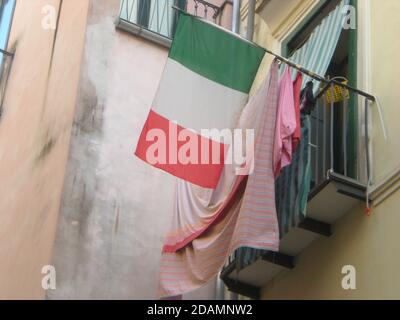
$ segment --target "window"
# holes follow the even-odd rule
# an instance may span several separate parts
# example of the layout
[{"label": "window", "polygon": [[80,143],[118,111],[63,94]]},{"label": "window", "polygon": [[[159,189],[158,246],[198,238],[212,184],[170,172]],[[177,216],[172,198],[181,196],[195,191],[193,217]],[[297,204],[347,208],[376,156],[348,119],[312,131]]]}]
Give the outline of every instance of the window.
[{"label": "window", "polygon": [[[313,170],[312,183],[312,188],[317,188],[326,178],[327,171],[332,168],[334,172],[350,178],[357,179],[359,175],[357,163],[357,131],[357,115],[358,95],[349,91],[349,98],[335,103],[333,112],[331,112],[329,103],[324,102],[322,98],[318,101],[317,106],[312,115],[312,166]],[[323,75],[327,78],[338,78],[338,80],[344,80],[353,87],[357,87],[357,31],[350,29],[343,29],[328,67],[327,72]],[[329,1],[322,0],[309,18],[302,23],[283,44],[282,50],[285,55],[290,57],[307,42],[312,32],[321,22],[342,1],[338,0]],[[357,1],[350,1],[349,5],[355,5]],[[334,125],[331,131],[331,124]]]},{"label": "window", "polygon": [[174,5],[183,9],[185,8],[185,1],[175,0],[122,0],[121,3],[120,19],[126,22],[128,22],[138,27],[138,34],[142,29],[149,31],[167,39],[172,39],[177,20],[178,14],[172,7]]},{"label": "window", "polygon": [[219,25],[228,23],[222,19],[226,8],[232,5],[231,1],[227,0],[223,1],[212,0],[208,1],[202,0],[121,0],[121,4],[119,20],[117,27],[126,31],[136,34],[165,46],[169,47],[173,38],[178,20],[179,12],[172,7],[174,6],[191,14],[208,20]]},{"label": "window", "polygon": [[2,113],[2,107],[5,90],[9,72],[11,66],[12,54],[7,51],[8,42],[15,5],[16,1],[14,0],[0,0],[0,117]]},{"label": "window", "polygon": [[14,11],[15,4],[15,0],[0,0],[0,49],[5,50],[7,49],[8,40],[11,27],[11,24]]}]

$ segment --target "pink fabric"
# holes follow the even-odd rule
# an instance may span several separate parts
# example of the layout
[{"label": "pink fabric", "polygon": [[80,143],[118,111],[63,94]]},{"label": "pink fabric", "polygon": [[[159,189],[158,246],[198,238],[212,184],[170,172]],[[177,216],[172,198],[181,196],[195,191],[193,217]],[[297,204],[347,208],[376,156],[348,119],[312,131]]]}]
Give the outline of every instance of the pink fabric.
[{"label": "pink fabric", "polygon": [[201,287],[214,278],[218,273],[231,253],[238,248],[243,246],[274,251],[279,251],[279,230],[275,205],[275,181],[273,171],[273,149],[278,96],[278,65],[274,61],[269,75],[266,79],[258,92],[250,101],[243,111],[238,122],[237,128],[250,128],[255,130],[255,152],[247,155],[249,160],[254,160],[254,170],[249,176],[237,176],[233,166],[226,165],[219,184],[215,190],[206,189],[196,186],[184,181],[177,181],[177,190],[174,217],[172,227],[166,238],[160,266],[159,293],[160,297],[180,295]]},{"label": "pink fabric", "polygon": [[292,147],[293,141],[292,141],[296,128],[296,115],[294,101],[294,89],[291,77],[290,70],[287,66],[279,83],[279,97],[276,121],[274,148],[274,172],[275,178],[278,177],[282,169],[291,164],[293,148]]},{"label": "pink fabric", "polygon": [[292,151],[295,152],[301,140],[301,131],[300,106],[301,102],[300,100],[301,90],[303,81],[303,77],[301,73],[299,71],[298,73],[295,80],[293,84],[294,90],[294,102],[296,118],[296,128],[293,136],[292,147]]},{"label": "pink fabric", "polygon": [[[245,176],[239,176],[234,179],[231,191],[227,195],[223,192],[215,192],[217,200],[216,205],[212,199],[205,199],[198,188],[193,185],[182,180],[177,181],[176,199],[174,217],[174,231],[167,234],[164,242],[163,253],[173,253],[183,248],[195,239],[199,237],[210,228],[214,224],[222,220],[226,214],[228,214],[234,201],[234,197],[237,197],[240,188],[242,187]],[[184,226],[179,226],[181,221],[187,221]],[[190,214],[188,217],[188,213],[196,213],[196,215]],[[231,178],[235,177],[232,173]]]}]

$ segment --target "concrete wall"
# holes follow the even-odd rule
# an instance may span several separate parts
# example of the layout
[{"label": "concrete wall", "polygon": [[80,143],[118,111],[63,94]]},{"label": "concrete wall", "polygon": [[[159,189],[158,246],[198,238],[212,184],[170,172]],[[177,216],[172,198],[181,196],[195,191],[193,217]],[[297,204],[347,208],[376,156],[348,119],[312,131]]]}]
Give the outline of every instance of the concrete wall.
[{"label": "concrete wall", "polygon": [[400,128],[399,124],[400,112],[398,107],[399,103],[399,95],[395,89],[400,85],[398,59],[398,55],[400,51],[400,45],[397,34],[400,29],[400,18],[398,13],[400,9],[400,2],[395,0],[378,1],[376,0],[370,0],[365,2],[359,1],[362,9],[367,20],[369,16],[371,21],[370,30],[370,41],[365,45],[370,47],[371,52],[366,63],[370,65],[369,75],[365,75],[369,80],[366,84],[373,92],[379,96],[384,110],[384,116],[387,127],[388,135],[388,140],[384,139],[379,120],[379,116],[377,112],[377,108],[372,107],[373,124],[372,135],[372,151],[374,174],[374,182],[377,184],[382,182],[387,176],[400,169]]},{"label": "concrete wall", "polygon": [[[50,263],[62,191],[64,187],[53,259],[57,272],[57,290],[46,292],[49,299],[85,298],[140,299],[154,298],[163,236],[170,223],[174,181],[172,177],[141,162],[132,155],[159,81],[168,51],[140,38],[115,30],[114,21],[118,13],[119,0],[64,1],[56,0],[18,0],[8,49],[16,51],[4,102],[4,112],[0,122],[0,298],[43,298],[45,294],[41,287],[41,268]],[[373,216],[366,219],[362,205],[352,211],[334,226],[334,235],[328,239],[320,239],[299,256],[294,270],[283,273],[264,289],[262,295],[264,299],[289,298],[400,298],[400,280],[396,272],[400,266],[398,224],[399,192],[395,192],[375,207]],[[380,96],[389,134],[386,142],[379,126],[377,111],[373,108],[372,150],[375,186],[399,168],[399,132],[396,88],[399,82],[395,60],[400,45],[395,36],[400,24],[397,14],[400,4],[397,0],[364,0],[360,2],[359,41],[360,86]],[[289,0],[284,2],[273,0],[265,8],[261,7],[256,19],[255,40],[279,52],[281,41],[311,9],[317,0]],[[51,4],[60,11],[58,30],[43,30],[41,23],[43,6]],[[350,263],[357,268],[357,291],[346,291],[341,288],[341,267]],[[213,298],[215,286],[211,284],[204,291],[193,293],[185,298]],[[265,77],[271,58],[267,55],[254,87]],[[71,128],[74,117],[72,140],[70,145]],[[79,96],[76,102],[79,81]],[[81,67],[82,51],[84,59]]]},{"label": "concrete wall", "polygon": [[156,90],[167,55],[167,50],[134,36],[115,29],[114,23],[119,11],[119,0],[92,0],[90,4],[78,103],[73,130],[71,148],[54,253],[54,261],[58,274],[58,289],[48,294],[48,298],[105,299],[145,299],[155,297],[157,274],[163,235],[169,225],[174,183],[170,176],[152,168],[134,157],[133,152]]},{"label": "concrete wall", "polygon": [[[400,266],[400,240],[398,235],[400,195],[399,191],[400,180],[393,177],[389,195],[375,204],[372,217],[366,218],[363,204],[353,210],[334,225],[333,237],[318,240],[296,258],[296,267],[292,270],[282,273],[262,290],[262,299],[398,299],[400,295],[400,278],[397,271]],[[358,29],[359,44],[358,53],[359,75],[359,87],[379,96],[383,106],[388,133],[388,141],[384,140],[376,107],[371,105],[372,117],[371,141],[374,179],[372,190],[386,185],[385,178],[399,169],[400,150],[398,137],[400,133],[399,119],[398,96],[393,88],[398,87],[399,81],[396,65],[396,55],[400,48],[399,42],[395,40],[395,33],[400,27],[400,20],[397,13],[400,9],[400,2],[396,0],[365,0],[359,1],[358,16],[359,14]],[[316,1],[281,1],[273,0],[258,13],[255,39],[262,44],[278,50],[281,42],[308,13]],[[357,275],[356,290],[343,290],[341,284],[343,276],[341,272],[344,265],[352,265],[356,267]],[[258,86],[269,65],[270,61],[267,57],[254,87]],[[360,157],[364,150],[360,148]]]},{"label": "concrete wall", "polygon": [[[283,273],[262,290],[262,299],[400,299],[400,278],[398,274],[400,264],[398,228],[400,221],[398,211],[400,195],[399,191],[379,206],[375,208],[373,216],[368,218],[364,214],[364,207],[360,206],[348,214],[335,225],[332,237],[319,239],[299,256],[296,262],[296,266],[293,270]],[[342,267],[346,265],[353,265],[356,269],[356,290],[343,290],[341,284],[343,276]]]},{"label": "concrete wall", "polygon": [[[270,0],[258,0],[256,3],[256,11],[253,41],[270,50],[278,54],[281,54],[281,45],[286,36],[298,25],[302,18],[310,12],[319,0],[288,0],[284,1]],[[254,94],[258,87],[263,81],[268,73],[270,65],[274,58],[272,55],[266,54],[261,64],[250,94]],[[247,14],[248,12],[246,3],[242,6],[241,15],[242,20],[241,22],[240,33],[245,37],[247,28]]]},{"label": "concrete wall", "polygon": [[[90,4],[78,101],[73,130],[72,139],[53,260],[57,270],[57,290],[48,292],[48,299],[152,299],[156,297],[159,263],[164,235],[170,224],[174,197],[175,178],[142,162],[133,155],[135,147],[155,94],[168,54],[167,49],[136,36],[115,29],[114,23],[119,11],[119,0],[91,0]],[[215,286],[211,285],[191,297],[211,297],[215,296]]]},{"label": "concrete wall", "polygon": [[[18,0],[11,33],[9,50],[16,50],[4,102],[4,112],[0,122],[0,277],[0,299],[41,299],[45,294],[41,287],[42,267],[50,263],[53,243],[69,146],[69,142],[78,84],[80,64],[84,38],[88,1],[64,1],[61,9],[59,0]],[[56,14],[60,10],[58,30],[46,30],[42,28],[42,8],[46,5],[54,6]]]}]

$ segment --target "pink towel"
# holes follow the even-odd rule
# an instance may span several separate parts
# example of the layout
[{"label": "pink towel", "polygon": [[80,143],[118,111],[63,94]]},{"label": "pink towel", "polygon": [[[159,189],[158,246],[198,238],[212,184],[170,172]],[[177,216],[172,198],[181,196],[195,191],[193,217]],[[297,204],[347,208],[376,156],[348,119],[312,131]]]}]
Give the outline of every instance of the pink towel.
[{"label": "pink towel", "polygon": [[296,118],[296,129],[293,136],[292,150],[293,154],[296,150],[301,140],[301,125],[300,114],[301,116],[300,107],[300,103],[301,105],[300,98],[301,90],[303,81],[303,77],[301,73],[299,71],[298,73],[295,80],[293,84],[294,90],[294,102]]},{"label": "pink towel", "polygon": [[275,177],[278,177],[282,169],[290,164],[292,159],[292,154],[293,136],[296,130],[297,123],[296,120],[296,115],[294,101],[294,89],[289,67],[286,67],[283,75],[280,81],[279,88],[279,97],[276,121],[276,126],[274,146],[274,173]]},{"label": "pink towel", "polygon": [[250,101],[243,111],[238,122],[237,128],[251,128],[255,130],[255,151],[247,157],[254,160],[254,172],[248,176],[236,176],[234,167],[226,164],[218,187],[214,190],[206,189],[196,186],[184,181],[178,181],[174,217],[171,229],[166,238],[160,267],[159,292],[160,297],[181,295],[205,285],[217,275],[230,255],[238,248],[243,246],[274,251],[279,251],[279,230],[275,206],[275,184],[273,170],[273,150],[278,97],[278,64],[274,61],[269,74],[258,92]]}]

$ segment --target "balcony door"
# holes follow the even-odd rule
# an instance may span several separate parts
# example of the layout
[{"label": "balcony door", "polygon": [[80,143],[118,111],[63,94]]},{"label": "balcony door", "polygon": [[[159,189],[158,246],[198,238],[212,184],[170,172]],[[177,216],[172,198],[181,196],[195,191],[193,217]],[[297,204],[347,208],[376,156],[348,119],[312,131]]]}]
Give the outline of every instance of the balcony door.
[{"label": "balcony door", "polygon": [[[312,169],[311,188],[315,188],[324,182],[327,171],[331,169],[336,173],[352,178],[357,179],[357,131],[356,127],[357,121],[357,96],[349,91],[349,96],[337,102],[332,106],[325,96],[318,100],[317,106],[311,115],[312,129],[311,153]],[[330,60],[325,74],[320,74],[328,78],[338,77],[337,80],[344,80],[353,87],[357,87],[357,30],[343,28],[340,32],[336,47]],[[309,41],[312,34],[317,27],[324,23],[325,19],[343,2],[339,0],[321,0],[317,6],[289,37],[284,41],[282,49],[283,54],[290,58]],[[356,0],[349,0],[349,5],[356,5]],[[319,60],[326,57],[319,56]]]}]

